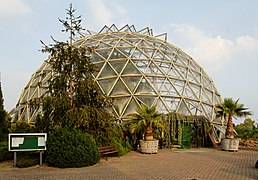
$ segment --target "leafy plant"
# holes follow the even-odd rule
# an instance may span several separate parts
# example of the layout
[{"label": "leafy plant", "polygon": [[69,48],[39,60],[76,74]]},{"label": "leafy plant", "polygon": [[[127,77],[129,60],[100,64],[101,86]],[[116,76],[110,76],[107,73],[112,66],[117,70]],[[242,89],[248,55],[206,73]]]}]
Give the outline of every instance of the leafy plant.
[{"label": "leafy plant", "polygon": [[141,107],[142,108],[132,115],[132,119],[130,128],[132,133],[138,133],[143,136],[144,134],[144,140],[152,140],[153,138],[153,130],[156,129],[160,128],[163,129],[164,127],[162,123],[162,114],[158,113],[156,109],[156,106],[149,107],[143,104],[142,103]]},{"label": "leafy plant", "polygon": [[66,127],[64,128],[59,128],[52,132],[48,137],[47,144],[46,161],[48,165],[62,168],[75,167],[82,167],[91,165],[96,164],[99,160],[99,153],[98,148],[92,136],[88,134],[83,133],[77,130]]},{"label": "leafy plant", "polygon": [[35,132],[35,130],[34,126],[29,123],[28,122],[19,120],[20,121],[17,121],[11,125],[10,132],[15,133],[28,133]]},{"label": "leafy plant", "polygon": [[258,127],[256,124],[255,126],[255,121],[251,120],[253,119],[248,118],[243,121],[245,122],[235,126],[234,129],[235,129],[237,133],[237,137],[244,138],[258,138]]},{"label": "leafy plant", "polygon": [[221,104],[216,105],[217,111],[217,117],[218,117],[226,118],[227,120],[226,138],[229,139],[233,139],[234,137],[234,132],[232,118],[235,117],[246,117],[247,115],[251,115],[251,112],[246,110],[248,110],[248,108],[244,108],[244,104],[238,104],[239,99],[235,101],[231,98],[225,98],[223,103]]}]

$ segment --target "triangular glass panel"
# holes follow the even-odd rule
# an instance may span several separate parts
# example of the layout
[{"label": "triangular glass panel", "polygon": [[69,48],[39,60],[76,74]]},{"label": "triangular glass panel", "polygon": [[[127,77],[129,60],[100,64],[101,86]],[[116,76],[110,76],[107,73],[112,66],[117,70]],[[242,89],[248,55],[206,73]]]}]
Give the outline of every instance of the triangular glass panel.
[{"label": "triangular glass panel", "polygon": [[99,41],[98,45],[96,45],[97,49],[108,48],[112,48],[114,47],[110,44],[104,41],[100,40]]},{"label": "triangular glass panel", "polygon": [[147,78],[149,81],[150,82],[154,85],[153,86],[157,92],[161,93],[162,91],[162,85],[164,82],[165,78],[157,77],[147,77]]},{"label": "triangular glass panel", "polygon": [[189,69],[188,76],[188,80],[191,82],[198,84],[200,84],[200,79],[201,75],[198,73],[194,71]]},{"label": "triangular glass panel", "polygon": [[162,95],[177,96],[175,97],[180,96],[174,87],[169,80],[166,79],[163,84],[162,86],[161,93]]},{"label": "triangular glass panel", "polygon": [[200,107],[201,111],[201,115],[206,116],[204,117],[209,117],[208,113],[207,112],[207,105],[206,105],[202,103],[200,105],[201,109]]},{"label": "triangular glass panel", "polygon": [[142,79],[139,85],[138,86],[135,94],[139,95],[146,94],[152,94],[152,95],[156,94],[153,88],[145,78],[142,78]]},{"label": "triangular glass panel", "polygon": [[175,79],[170,81],[170,83],[171,81],[179,94],[180,92],[181,97],[183,95],[183,91],[185,83],[186,82],[181,80]]},{"label": "triangular glass panel", "polygon": [[200,90],[201,90],[200,86],[192,83],[189,84],[191,84],[191,88],[192,88],[197,97],[198,100],[200,97]]},{"label": "triangular glass panel", "polygon": [[125,106],[127,105],[129,100],[130,100],[130,97],[116,97],[118,98],[114,98],[113,105],[115,108],[119,115],[121,115],[124,110],[125,110]]},{"label": "triangular glass panel", "polygon": [[167,107],[163,104],[166,102],[164,102],[160,99],[158,98],[156,105],[157,103],[157,110],[158,108],[160,112],[163,113],[167,113],[169,111],[168,107]]},{"label": "triangular glass panel", "polygon": [[164,97],[162,98],[165,103],[167,108],[168,108],[168,112],[172,112],[176,111],[177,108],[180,101],[180,99],[169,97]]},{"label": "triangular glass panel", "polygon": [[123,115],[125,116],[129,116],[136,112],[136,110],[140,109],[140,106],[139,105],[134,98],[131,98],[131,100],[126,108],[126,109]]},{"label": "triangular glass panel", "polygon": [[169,68],[169,70],[167,74],[171,77],[180,78],[181,78],[181,77],[180,73],[179,73],[177,68],[173,65]]},{"label": "triangular glass panel", "polygon": [[99,56],[103,58],[101,59],[107,59],[109,56],[112,50],[112,48],[107,48],[103,49],[99,49],[94,52]]},{"label": "triangular glass panel", "polygon": [[132,58],[130,57],[134,54],[132,54],[134,51],[134,47],[128,48],[130,47],[120,48],[122,47],[118,48],[125,54],[126,54],[127,58]]},{"label": "triangular glass panel", "polygon": [[[130,43],[127,41],[123,39],[119,39],[119,43],[118,41],[116,48],[120,50],[121,50],[122,53],[125,51],[121,49],[129,48],[133,48],[134,46]],[[126,53],[125,53],[123,54],[128,54]]]},{"label": "triangular glass panel", "polygon": [[125,69],[123,70],[122,75],[133,74],[141,74],[134,64],[134,62],[133,64],[130,60],[126,65]]},{"label": "triangular glass panel", "polygon": [[200,112],[199,102],[197,102],[189,100],[185,100],[186,103],[192,115],[196,116],[198,112],[199,110]]},{"label": "triangular glass panel", "polygon": [[118,80],[115,85],[110,95],[110,96],[114,97],[115,96],[127,95],[131,95],[124,83],[120,80],[122,79],[118,79]]},{"label": "triangular glass panel", "polygon": [[156,66],[156,64],[152,62],[150,62],[150,63],[147,68],[146,68],[144,73],[147,75],[151,75],[149,74],[156,75],[163,75],[163,74],[158,66]]},{"label": "triangular glass panel", "polygon": [[108,77],[117,76],[117,75],[114,70],[113,70],[108,62],[107,61],[100,72],[99,78],[104,78]]},{"label": "triangular glass panel", "polygon": [[109,95],[110,93],[110,91],[114,84],[116,80],[116,78],[109,78],[111,79],[107,79],[99,80],[97,81],[101,88],[103,92],[104,91],[106,95]]},{"label": "triangular glass panel", "polygon": [[189,83],[186,83],[186,85],[184,89],[184,97],[186,97],[196,99],[197,98],[195,94],[192,90],[189,85]]},{"label": "triangular glass panel", "polygon": [[138,77],[130,76],[128,77],[121,77],[123,81],[124,81],[126,85],[130,90],[132,93],[134,92],[135,88],[138,84],[141,79],[141,77]]},{"label": "triangular glass panel", "polygon": [[162,60],[166,59],[164,54],[162,52],[158,51],[156,51],[153,57],[155,59]]},{"label": "triangular glass panel", "polygon": [[159,62],[158,63],[157,65],[163,70],[164,74],[164,75],[168,75],[168,73],[170,70],[170,64],[166,62],[161,62],[163,61]]},{"label": "triangular glass panel", "polygon": [[179,106],[178,109],[178,113],[180,113],[186,115],[191,115],[185,102],[183,98],[182,101],[181,101]]},{"label": "triangular glass panel", "polygon": [[149,58],[147,59],[153,59],[154,52],[153,49],[147,48],[142,48],[142,53],[143,51],[146,56],[147,57]]},{"label": "triangular glass panel", "polygon": [[203,74],[202,78],[202,82],[205,88],[206,87],[208,89],[212,89],[214,88],[210,85],[214,82],[210,79],[206,77],[209,75]]},{"label": "triangular glass panel", "polygon": [[136,98],[140,100],[140,102],[145,104],[146,105],[150,107],[152,106],[154,101],[155,101],[156,97],[144,96],[135,96]]},{"label": "triangular glass panel", "polygon": [[212,102],[213,93],[209,90],[205,89],[205,92],[208,98],[209,102],[209,103],[213,103]]},{"label": "triangular glass panel", "polygon": [[145,55],[142,51],[137,48],[135,48],[133,53],[131,57],[131,58],[140,59],[146,59],[147,61],[148,57],[146,56]]},{"label": "triangular glass panel", "polygon": [[189,59],[190,57],[185,53],[181,50],[180,49],[177,53],[182,62],[182,64],[187,65],[187,67],[189,63]]},{"label": "triangular glass panel", "polygon": [[177,70],[177,72],[179,72],[181,78],[185,79],[187,76],[187,71],[188,71],[186,67],[182,66],[175,65],[175,66]]},{"label": "triangular glass panel", "polygon": [[173,99],[172,97],[164,97],[162,98],[165,104],[164,104],[168,112],[174,111],[176,109],[172,109],[172,105]]},{"label": "triangular glass panel", "polygon": [[191,58],[190,57],[191,63],[190,62],[192,69],[193,69],[197,72],[200,72],[201,71],[201,67]]},{"label": "triangular glass panel", "polygon": [[127,60],[123,60],[119,59],[120,60],[115,60],[113,61],[114,60],[110,61],[112,60],[109,61],[110,65],[114,68],[112,69],[115,69],[116,73],[119,74],[120,74],[125,65]]},{"label": "triangular glass panel", "polygon": [[134,63],[137,68],[138,69],[142,72],[144,72],[148,65],[149,61],[145,60],[131,59],[133,63],[133,65]]},{"label": "triangular glass panel", "polygon": [[203,87],[202,89],[202,92],[201,97],[203,102],[210,103],[210,102],[209,98],[205,92],[206,91]]},{"label": "triangular glass panel", "polygon": [[115,59],[127,58],[125,54],[121,53],[118,49],[114,48],[114,49],[109,57],[109,59],[112,59],[110,60]]}]

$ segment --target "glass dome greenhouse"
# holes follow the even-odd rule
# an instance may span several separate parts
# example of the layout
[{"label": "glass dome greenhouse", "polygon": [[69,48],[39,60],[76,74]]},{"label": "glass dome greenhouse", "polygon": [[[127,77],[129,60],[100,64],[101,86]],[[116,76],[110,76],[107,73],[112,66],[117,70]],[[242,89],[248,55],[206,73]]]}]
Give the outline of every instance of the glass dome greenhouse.
[{"label": "glass dome greenhouse", "polygon": [[[173,112],[191,116],[203,116],[212,124],[219,129],[225,123],[220,119],[216,119],[215,106],[223,101],[213,81],[201,66],[193,59],[179,48],[167,42],[167,33],[155,36],[154,37],[152,29],[147,28],[137,31],[134,26],[127,25],[120,29],[113,25],[110,27],[105,26],[100,32],[96,33],[88,31],[86,35],[73,43],[77,46],[94,46],[95,50],[92,55],[92,61],[100,70],[92,75],[99,86],[99,87],[105,94],[113,99],[113,109],[118,120],[122,121],[126,121],[130,119],[130,115],[138,110],[142,102],[149,106],[156,104],[159,111],[165,113]],[[24,119],[29,122],[33,122],[40,111],[31,108],[29,104],[30,100],[40,97],[47,91],[47,81],[51,78],[52,74],[51,67],[46,60],[32,76],[22,92],[15,108],[13,117],[15,120]]]}]

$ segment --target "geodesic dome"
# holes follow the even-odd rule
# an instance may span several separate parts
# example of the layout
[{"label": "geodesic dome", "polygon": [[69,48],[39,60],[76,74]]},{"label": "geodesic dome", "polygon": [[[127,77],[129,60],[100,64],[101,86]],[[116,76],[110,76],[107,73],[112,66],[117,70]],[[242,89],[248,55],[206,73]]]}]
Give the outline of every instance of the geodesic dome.
[{"label": "geodesic dome", "polygon": [[[124,121],[129,119],[131,114],[135,112],[139,108],[141,103],[143,103],[149,106],[156,104],[158,110],[164,113],[173,112],[190,115],[204,116],[211,124],[218,125],[223,125],[220,119],[216,119],[215,110],[215,105],[221,103],[222,99],[213,81],[200,65],[188,55],[178,48],[168,43],[166,34],[154,36],[152,30],[148,28],[137,31],[134,26],[127,25],[120,29],[113,25],[110,27],[105,26],[99,33],[93,33],[89,31],[87,35],[74,42],[75,46],[95,46],[92,56],[92,61],[100,70],[93,75],[101,90],[108,96],[114,99],[114,103],[113,109],[118,119]],[[14,117],[17,119],[25,119],[30,122],[34,120],[37,114],[40,110],[35,110],[31,109],[28,102],[32,99],[40,97],[47,91],[47,81],[51,78],[52,74],[50,65],[46,61],[41,66],[31,77],[28,83],[25,87],[18,101]]]}]

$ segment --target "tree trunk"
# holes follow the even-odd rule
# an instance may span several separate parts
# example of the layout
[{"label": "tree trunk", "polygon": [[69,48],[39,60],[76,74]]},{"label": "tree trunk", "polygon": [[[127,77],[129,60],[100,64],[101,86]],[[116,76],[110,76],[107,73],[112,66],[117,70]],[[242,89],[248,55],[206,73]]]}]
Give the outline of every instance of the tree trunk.
[{"label": "tree trunk", "polygon": [[146,140],[153,140],[153,136],[151,126],[149,125],[151,125],[149,121],[148,121],[146,125],[145,139]]},{"label": "tree trunk", "polygon": [[233,116],[229,115],[228,120],[226,132],[226,138],[229,139],[234,139],[234,131],[233,126],[232,117]]}]

